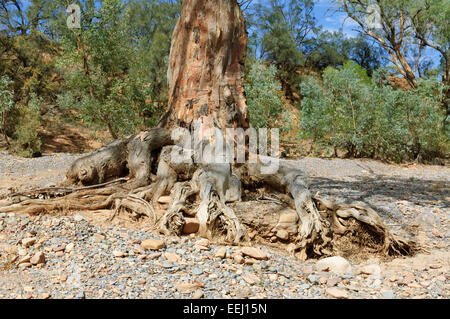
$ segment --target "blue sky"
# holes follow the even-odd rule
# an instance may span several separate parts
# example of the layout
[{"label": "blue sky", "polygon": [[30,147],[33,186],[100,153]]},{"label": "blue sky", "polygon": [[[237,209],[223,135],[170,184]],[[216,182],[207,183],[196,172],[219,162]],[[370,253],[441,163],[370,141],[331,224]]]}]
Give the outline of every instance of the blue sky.
[{"label": "blue sky", "polygon": [[322,25],[323,29],[330,31],[338,31],[341,27],[346,36],[353,37],[357,36],[358,32],[354,30],[359,26],[351,19],[347,18],[345,14],[340,12],[335,12],[336,7],[331,1],[327,0],[317,0],[314,10],[314,14],[318,21],[318,25]]}]

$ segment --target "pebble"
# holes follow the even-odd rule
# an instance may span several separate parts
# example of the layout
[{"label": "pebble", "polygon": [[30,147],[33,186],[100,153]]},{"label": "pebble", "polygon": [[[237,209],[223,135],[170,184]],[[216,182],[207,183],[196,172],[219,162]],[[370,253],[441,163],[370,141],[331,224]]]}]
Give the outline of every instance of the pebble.
[{"label": "pebble", "polygon": [[42,264],[46,262],[44,253],[42,252],[38,252],[30,259],[30,263],[34,265],[41,264]]},{"label": "pebble", "polygon": [[26,238],[22,240],[22,243],[23,247],[27,248],[35,244],[36,242],[36,238],[34,237],[32,238]]},{"label": "pebble", "polygon": [[351,272],[352,268],[351,264],[344,258],[339,256],[334,256],[332,257],[324,258],[316,262],[315,267],[317,271],[328,271],[339,274],[345,274]]},{"label": "pebble", "polygon": [[142,242],[141,245],[144,249],[159,250],[165,247],[167,245],[161,240],[151,239],[147,239]]},{"label": "pebble", "polygon": [[226,247],[222,247],[220,248],[216,251],[215,256],[217,258],[224,259],[226,257],[227,251]]},{"label": "pebble", "polygon": [[259,248],[251,247],[245,247],[241,249],[242,254],[246,256],[248,256],[257,260],[266,260],[268,259],[268,255],[260,249]]},{"label": "pebble", "polygon": [[326,294],[330,295],[332,297],[340,299],[348,299],[349,297],[348,292],[342,289],[334,287],[332,287],[326,289]]}]

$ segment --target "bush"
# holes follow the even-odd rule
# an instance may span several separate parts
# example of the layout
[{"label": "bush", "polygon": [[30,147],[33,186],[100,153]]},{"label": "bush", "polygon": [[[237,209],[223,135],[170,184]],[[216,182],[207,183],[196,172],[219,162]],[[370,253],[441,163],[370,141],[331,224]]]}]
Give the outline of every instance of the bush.
[{"label": "bush", "polygon": [[10,111],[15,107],[14,100],[14,91],[9,89],[9,88],[13,82],[9,78],[8,76],[4,76],[0,78],[0,131],[4,136],[7,141],[7,124]]},{"label": "bush", "polygon": [[383,79],[387,78],[381,69],[374,73],[372,80],[368,77],[364,69],[352,62],[347,62],[342,69],[327,68],[323,75],[323,83],[319,83],[316,79],[310,78],[302,83],[302,93],[304,97],[302,104],[302,137],[312,138],[314,142],[345,150],[351,156],[392,160],[397,162],[420,157],[424,159],[447,153],[448,135],[443,126],[445,115],[442,108],[443,88],[439,82],[431,80],[423,80],[419,82],[417,90],[395,90]]},{"label": "bush", "polygon": [[28,105],[19,109],[19,118],[14,135],[13,148],[14,151],[17,155],[25,157],[31,157],[39,155],[41,150],[41,141],[38,134],[38,129],[41,124],[41,118],[40,114],[41,100],[33,93],[31,93]]},{"label": "bush", "polygon": [[248,105],[251,126],[255,128],[264,128],[273,127],[279,117],[282,110],[282,98],[281,85],[276,78],[277,68],[272,65],[268,66],[259,60],[255,60],[251,65],[247,78],[245,88]]}]

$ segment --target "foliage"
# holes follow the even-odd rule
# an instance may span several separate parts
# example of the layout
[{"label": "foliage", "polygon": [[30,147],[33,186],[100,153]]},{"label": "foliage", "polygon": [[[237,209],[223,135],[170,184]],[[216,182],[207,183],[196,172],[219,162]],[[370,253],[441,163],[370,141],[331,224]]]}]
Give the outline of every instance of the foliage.
[{"label": "foliage", "polygon": [[260,60],[255,60],[251,66],[247,78],[245,87],[250,117],[251,126],[257,128],[262,128],[273,127],[282,112],[281,85],[276,79],[277,70],[273,64],[268,66]]},{"label": "foliage", "polygon": [[[148,2],[135,1],[127,5],[118,0],[108,0],[102,2],[101,6],[94,15],[95,19],[79,33],[70,34],[64,37],[62,42],[67,53],[60,61],[61,68],[65,74],[67,89],[71,91],[72,100],[67,100],[69,95],[65,93],[64,97],[60,95],[58,100],[70,107],[70,102],[79,112],[80,118],[85,122],[106,126],[114,139],[123,134],[131,134],[146,126],[154,124],[167,100],[167,90],[165,76],[170,45],[170,31],[174,24],[176,4],[157,1]],[[171,8],[174,16],[167,16],[167,8]],[[68,64],[74,67],[67,68]]]},{"label": "foliage", "polygon": [[425,158],[445,153],[448,146],[448,132],[444,131],[443,126],[444,112],[440,106],[443,96],[443,86],[435,80],[429,80],[419,81],[417,90],[395,90],[389,84],[385,82],[386,76],[382,71],[377,71],[371,81],[367,74],[361,67],[352,62],[347,62],[342,69],[327,68],[323,75],[323,84],[312,78],[302,83],[302,93],[304,97],[302,104],[303,117],[301,124],[303,137],[311,138],[317,142],[346,150],[350,156],[359,156],[400,161],[420,157]]},{"label": "foliage", "polygon": [[38,129],[41,124],[41,118],[40,111],[42,100],[37,97],[35,93],[30,93],[30,100],[27,106],[20,107],[20,115],[14,135],[15,139],[13,143],[13,149],[16,154],[25,157],[32,157],[40,154],[41,146],[41,141],[38,134]]},{"label": "foliage", "polygon": [[8,76],[2,76],[0,79],[0,132],[2,132],[7,141],[7,129],[6,127],[9,120],[9,116],[11,111],[15,106],[13,96],[14,98],[14,91],[10,89],[11,84],[13,83]]}]

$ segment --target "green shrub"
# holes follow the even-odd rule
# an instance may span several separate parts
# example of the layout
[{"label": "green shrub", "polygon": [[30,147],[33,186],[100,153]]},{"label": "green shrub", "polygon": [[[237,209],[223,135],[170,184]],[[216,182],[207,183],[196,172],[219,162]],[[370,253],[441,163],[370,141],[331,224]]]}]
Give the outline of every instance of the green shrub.
[{"label": "green shrub", "polygon": [[7,141],[7,125],[9,120],[9,116],[11,111],[15,106],[14,101],[14,90],[9,89],[12,83],[13,83],[8,76],[2,76],[0,79],[0,131],[4,136]]},{"label": "green shrub", "polygon": [[327,68],[323,75],[323,83],[319,83],[316,79],[310,78],[302,83],[302,109],[301,136],[311,138],[317,143],[345,150],[350,156],[361,157],[367,157],[397,161],[419,158],[429,158],[446,153],[448,145],[448,133],[444,131],[443,124],[445,116],[442,106],[443,88],[439,82],[431,80],[423,80],[419,82],[417,90],[396,90],[385,81],[386,75],[380,70],[375,72],[372,81],[361,67],[352,62],[347,62],[342,69]]},{"label": "green shrub", "polygon": [[273,127],[282,112],[281,86],[279,82],[276,78],[277,68],[272,65],[268,66],[259,60],[255,60],[252,64],[248,73],[245,87],[251,126],[255,128],[262,128]]},{"label": "green shrub", "polygon": [[31,93],[28,105],[19,109],[19,118],[14,135],[13,148],[14,151],[17,155],[25,157],[32,157],[38,155],[41,150],[41,141],[38,134],[38,129],[41,124],[41,118],[40,114],[41,100],[33,93]]}]

